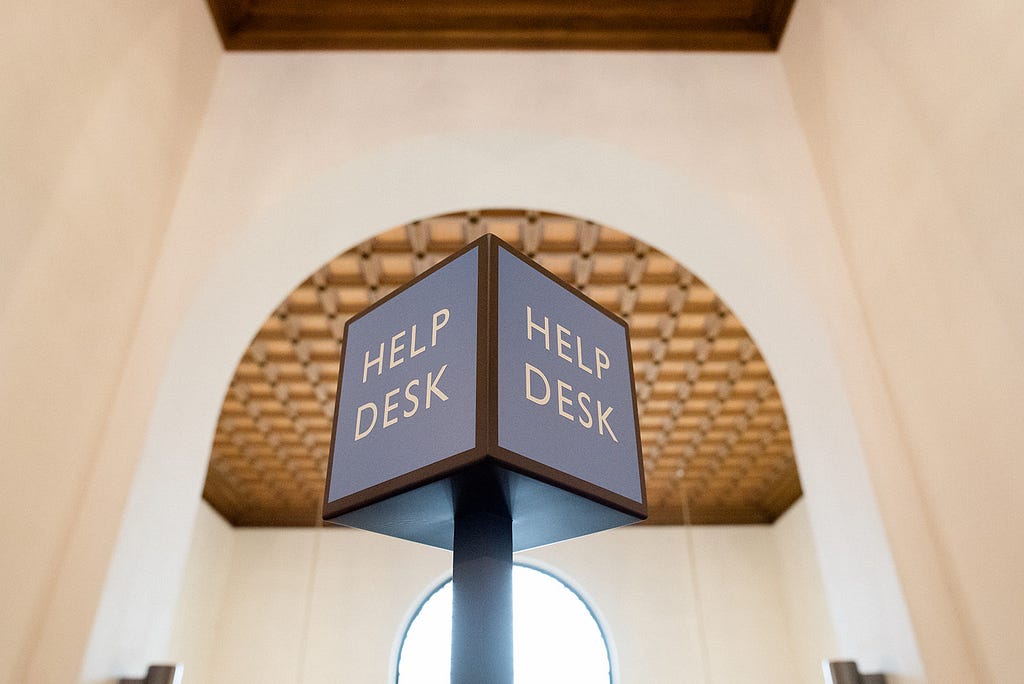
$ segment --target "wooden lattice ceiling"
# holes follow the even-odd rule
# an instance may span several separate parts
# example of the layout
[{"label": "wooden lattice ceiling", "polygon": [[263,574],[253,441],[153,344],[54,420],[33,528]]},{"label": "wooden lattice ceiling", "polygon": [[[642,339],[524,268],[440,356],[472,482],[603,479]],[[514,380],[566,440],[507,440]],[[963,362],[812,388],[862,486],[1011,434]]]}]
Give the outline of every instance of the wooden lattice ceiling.
[{"label": "wooden lattice ceiling", "polygon": [[261,327],[237,367],[220,414],[203,496],[233,525],[318,526],[344,325],[348,318],[484,232],[492,232],[534,257],[540,264],[630,322],[651,524],[734,524],[774,522],[801,494],[785,413],[769,369],[744,327],[709,287],[668,256],[612,228],[568,217],[521,211],[487,211],[434,218],[391,229],[331,260],[289,294]]}]

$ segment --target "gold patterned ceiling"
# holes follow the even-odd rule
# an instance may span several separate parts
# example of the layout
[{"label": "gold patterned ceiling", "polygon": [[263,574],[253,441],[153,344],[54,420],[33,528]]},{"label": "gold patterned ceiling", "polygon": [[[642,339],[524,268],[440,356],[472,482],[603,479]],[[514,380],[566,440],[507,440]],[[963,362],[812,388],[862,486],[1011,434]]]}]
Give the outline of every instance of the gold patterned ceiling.
[{"label": "gold patterned ceiling", "polygon": [[202,496],[232,524],[242,526],[319,526],[344,321],[486,231],[493,233],[530,255],[541,265],[629,322],[650,513],[648,524],[736,524],[772,522],[800,497],[801,491],[785,414],[769,369],[744,327],[710,288],[673,259],[616,229],[569,217],[518,210],[498,210],[442,216],[391,229],[332,259],[296,288],[265,321],[237,366],[221,410]]}]

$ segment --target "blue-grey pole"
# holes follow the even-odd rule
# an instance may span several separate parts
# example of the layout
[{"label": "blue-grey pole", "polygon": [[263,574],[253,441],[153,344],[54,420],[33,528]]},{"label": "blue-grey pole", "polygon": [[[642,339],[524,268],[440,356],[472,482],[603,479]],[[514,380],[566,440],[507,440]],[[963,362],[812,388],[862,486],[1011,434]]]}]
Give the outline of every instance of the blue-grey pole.
[{"label": "blue-grey pole", "polygon": [[464,512],[455,517],[453,556],[453,613],[451,679],[452,684],[513,684],[512,581],[512,521],[509,515],[498,512]]}]

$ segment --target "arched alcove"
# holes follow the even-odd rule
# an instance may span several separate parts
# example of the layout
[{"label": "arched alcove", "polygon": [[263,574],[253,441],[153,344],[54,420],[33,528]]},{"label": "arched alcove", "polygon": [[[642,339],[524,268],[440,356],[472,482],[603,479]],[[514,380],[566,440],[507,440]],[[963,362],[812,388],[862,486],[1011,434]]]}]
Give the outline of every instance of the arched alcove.
[{"label": "arched alcove", "polygon": [[85,672],[112,671],[114,663],[160,657],[182,564],[167,559],[184,557],[222,396],[239,357],[268,310],[329,255],[340,253],[383,229],[415,218],[486,206],[526,206],[556,213],[589,217],[622,228],[684,263],[716,289],[745,323],[772,368],[787,409],[837,633],[847,653],[868,653],[890,671],[917,671],[914,640],[878,512],[834,348],[808,282],[786,255],[782,244],[731,209],[729,198],[718,196],[674,173],[618,150],[571,138],[514,132],[481,132],[417,139],[343,165],[292,191],[245,226],[239,237],[207,271],[182,320],[166,365],[92,637]]},{"label": "arched alcove", "polygon": [[784,408],[770,370],[746,328],[713,289],[672,258],[630,235],[587,219],[522,209],[485,209],[420,219],[378,234],[322,264],[285,297],[261,325],[234,372],[219,416],[203,497],[233,526],[319,526],[345,321],[485,232],[497,235],[629,323],[651,524],[754,524],[775,522],[801,494]]}]

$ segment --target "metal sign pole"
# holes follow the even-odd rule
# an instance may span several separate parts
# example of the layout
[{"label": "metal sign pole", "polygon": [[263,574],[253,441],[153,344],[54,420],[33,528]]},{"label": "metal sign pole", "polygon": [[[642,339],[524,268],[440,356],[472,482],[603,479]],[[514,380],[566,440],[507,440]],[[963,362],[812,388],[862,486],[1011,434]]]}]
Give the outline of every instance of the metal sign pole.
[{"label": "metal sign pole", "polygon": [[513,684],[512,553],[636,522],[648,516],[628,324],[491,234],[463,248],[346,322],[323,511],[324,520],[453,550],[453,612],[451,680],[453,684]]},{"label": "metal sign pole", "polygon": [[488,512],[467,512],[455,518],[453,558],[453,612],[451,678],[452,684],[513,684],[512,571],[512,518],[507,514]]}]

